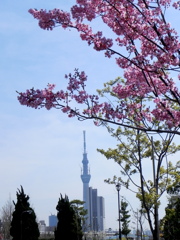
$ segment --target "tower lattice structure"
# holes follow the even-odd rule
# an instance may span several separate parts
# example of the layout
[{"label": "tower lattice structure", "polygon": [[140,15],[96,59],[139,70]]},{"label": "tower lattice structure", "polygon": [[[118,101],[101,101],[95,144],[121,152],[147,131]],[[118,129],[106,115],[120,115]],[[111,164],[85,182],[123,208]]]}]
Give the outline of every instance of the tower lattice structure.
[{"label": "tower lattice structure", "polygon": [[85,226],[87,229],[90,224],[90,214],[89,193],[89,184],[91,177],[89,170],[88,164],[89,162],[87,157],[86,144],[86,138],[85,131],[83,131],[84,143],[84,147],[83,158],[82,162],[83,166],[81,177],[83,184],[83,193],[84,209],[88,210],[87,211],[87,218]]}]

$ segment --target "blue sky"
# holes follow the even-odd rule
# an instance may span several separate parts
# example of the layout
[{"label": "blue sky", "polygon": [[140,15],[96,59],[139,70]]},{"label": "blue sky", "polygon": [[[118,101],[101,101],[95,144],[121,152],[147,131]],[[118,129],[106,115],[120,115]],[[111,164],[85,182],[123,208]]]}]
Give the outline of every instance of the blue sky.
[{"label": "blue sky", "polygon": [[[5,204],[9,197],[16,201],[16,190],[22,185],[25,191],[30,197],[30,201],[36,212],[38,220],[45,220],[48,225],[48,215],[56,213],[55,209],[60,193],[68,195],[70,200],[75,199],[82,199],[82,183],[80,177],[81,172],[83,147],[83,130],[87,131],[86,136],[88,156],[91,172],[90,186],[98,189],[98,194],[105,198],[106,228],[118,229],[117,216],[117,192],[113,186],[104,183],[104,179],[120,174],[118,167],[113,161],[108,161],[95,150],[99,148],[114,147],[116,143],[102,127],[95,127],[91,121],[79,122],[75,119],[69,119],[58,110],[35,110],[22,106],[18,103],[16,90],[23,91],[34,86],[36,88],[44,88],[49,83],[55,83],[59,89],[67,85],[63,75],[70,73],[76,68],[84,71],[89,75],[88,89],[93,92],[98,88],[103,87],[103,83],[121,75],[121,71],[113,60],[105,59],[103,53],[96,52],[84,42],[82,42],[76,32],[57,28],[53,31],[45,31],[39,28],[37,22],[28,12],[28,8],[44,8],[48,9],[57,8],[68,10],[75,1],[63,0],[30,0],[7,1],[0,0],[0,43],[1,49],[0,72],[0,139],[0,163],[1,167],[0,182],[0,208]],[[139,205],[136,200],[125,188],[120,191],[131,203],[136,209]]]}]

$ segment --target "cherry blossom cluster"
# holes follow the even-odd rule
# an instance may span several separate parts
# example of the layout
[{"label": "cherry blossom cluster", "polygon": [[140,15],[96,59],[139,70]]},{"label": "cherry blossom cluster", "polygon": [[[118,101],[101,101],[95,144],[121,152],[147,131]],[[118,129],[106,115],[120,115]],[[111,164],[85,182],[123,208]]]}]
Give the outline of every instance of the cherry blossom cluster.
[{"label": "cherry blossom cluster", "polygon": [[[64,28],[73,28],[78,31],[82,40],[93,46],[96,51],[104,51],[107,57],[113,57],[120,68],[124,70],[124,83],[118,82],[111,90],[114,95],[117,99],[116,104],[100,101],[97,95],[89,95],[86,91],[85,84],[87,77],[84,72],[79,72],[77,69],[74,74],[64,76],[69,80],[66,91],[54,92],[54,85],[49,85],[45,90],[28,90],[24,93],[19,93],[18,98],[21,104],[36,108],[45,107],[48,109],[55,108],[59,108],[71,117],[76,116],[83,119],[94,118],[98,122],[108,121],[117,124],[127,125],[132,123],[141,128],[148,129],[158,128],[160,125],[167,129],[178,129],[180,125],[180,93],[172,77],[180,78],[180,46],[179,37],[177,33],[166,20],[165,9],[170,9],[175,11],[180,9],[180,1],[164,0],[140,0],[136,1],[130,0],[77,0],[76,5],[72,6],[70,13],[57,9],[51,11],[30,9],[29,11],[39,22],[40,27],[44,29],[51,30],[56,26],[61,26]],[[100,31],[94,32],[90,22],[98,18],[112,30],[113,34],[110,36],[105,32]],[[82,111],[72,107],[74,102],[83,105]],[[153,123],[159,121],[158,125]]]},{"label": "cherry blossom cluster", "polygon": [[35,18],[39,20],[39,26],[44,29],[51,30],[55,27],[56,23],[61,23],[61,26],[64,28],[66,28],[71,25],[70,16],[70,14],[61,10],[57,9],[52,10],[54,11],[50,11],[42,10],[42,9],[38,11],[34,9],[30,9],[29,11],[34,17]]}]

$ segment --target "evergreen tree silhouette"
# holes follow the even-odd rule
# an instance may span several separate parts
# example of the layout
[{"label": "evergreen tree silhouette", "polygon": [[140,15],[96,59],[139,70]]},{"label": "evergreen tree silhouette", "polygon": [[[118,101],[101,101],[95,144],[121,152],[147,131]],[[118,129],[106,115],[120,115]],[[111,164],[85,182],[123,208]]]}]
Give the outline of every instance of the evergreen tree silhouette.
[{"label": "evergreen tree silhouette", "polygon": [[58,222],[57,227],[55,230],[55,240],[67,239],[74,240],[82,240],[82,232],[81,221],[79,217],[79,216],[71,205],[67,196],[66,194],[64,199],[60,193],[60,197],[56,208],[58,212],[57,214]]},{"label": "evergreen tree silhouette", "polygon": [[29,196],[25,194],[22,186],[21,185],[21,189],[16,192],[17,200],[16,204],[13,200],[14,206],[15,204],[15,209],[13,213],[13,217],[12,219],[10,231],[10,235],[12,236],[12,240],[38,240],[39,234],[40,236],[39,232],[38,225],[36,221],[36,216],[34,211],[30,206],[29,200]]}]

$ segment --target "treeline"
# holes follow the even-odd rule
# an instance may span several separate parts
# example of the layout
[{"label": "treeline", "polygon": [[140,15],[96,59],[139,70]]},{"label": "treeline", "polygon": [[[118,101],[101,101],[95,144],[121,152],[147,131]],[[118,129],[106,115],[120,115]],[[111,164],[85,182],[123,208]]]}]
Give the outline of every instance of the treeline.
[{"label": "treeline", "polygon": [[[30,205],[29,200],[29,196],[25,194],[22,185],[21,188],[17,190],[16,194],[17,198],[17,202],[9,200],[6,205],[2,209],[2,214],[0,224],[0,239],[25,240],[33,240],[44,239],[40,237],[40,233],[35,212],[33,208]],[[74,200],[70,202],[66,194],[64,198],[61,193],[56,207],[57,213],[57,218],[58,222],[54,232],[54,239],[52,236],[45,239],[51,239],[56,240],[61,239],[82,240],[83,235],[82,228],[83,223],[85,219],[86,212],[83,207],[83,202],[79,200]]]}]

